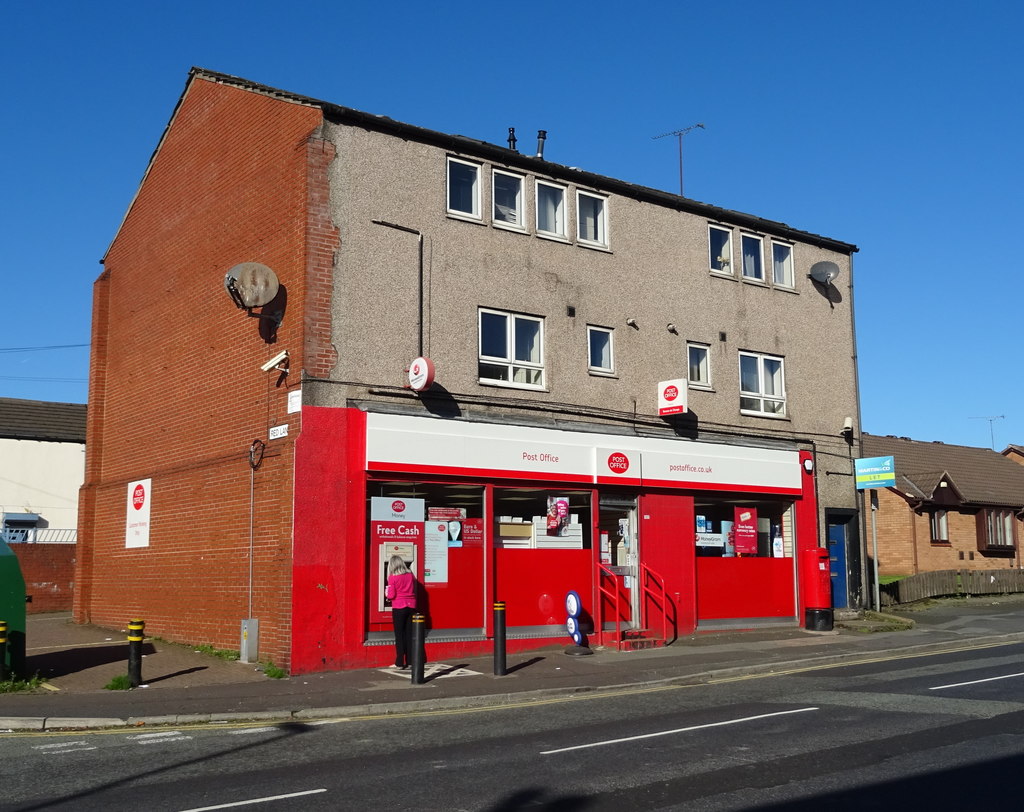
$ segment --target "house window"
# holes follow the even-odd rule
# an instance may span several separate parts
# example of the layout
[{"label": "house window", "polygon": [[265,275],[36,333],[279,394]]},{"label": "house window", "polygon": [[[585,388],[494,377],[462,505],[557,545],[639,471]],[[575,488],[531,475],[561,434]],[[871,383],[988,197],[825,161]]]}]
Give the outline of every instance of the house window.
[{"label": "house window", "polygon": [[479,309],[479,348],[478,373],[480,381],[519,387],[541,389],[544,385],[543,344],[543,320],[536,317],[502,311]]},{"label": "house window", "polygon": [[794,287],[793,260],[793,250],[792,246],[784,243],[772,242],[773,280],[775,285],[790,288]]},{"label": "house window", "polygon": [[775,416],[784,416],[786,412],[783,359],[778,357],[747,352],[741,352],[739,356],[740,366],[740,408],[742,413]]},{"label": "house window", "polygon": [[541,234],[563,238],[566,236],[565,209],[565,188],[538,181],[536,189],[537,209],[537,230]]},{"label": "house window", "polygon": [[709,345],[688,342],[687,348],[688,362],[688,385],[696,388],[711,388]]},{"label": "house window", "polygon": [[712,272],[731,275],[733,274],[732,264],[731,231],[715,226],[709,226],[709,253],[710,268]]},{"label": "house window", "polygon": [[1002,509],[988,509],[979,514],[979,549],[1012,548],[1015,540],[1013,511]]},{"label": "house window", "polygon": [[934,542],[948,542],[948,522],[947,511],[943,510],[936,510],[930,515],[931,533],[931,540]]},{"label": "house window", "polygon": [[764,281],[764,273],[762,255],[762,239],[757,236],[744,234],[741,239],[742,253],[742,274],[744,278],[753,280]]},{"label": "house window", "polygon": [[614,372],[613,355],[613,331],[607,328],[588,325],[588,341],[589,361],[588,365],[591,372],[605,373],[610,374]]},{"label": "house window", "polygon": [[479,219],[481,215],[480,210],[480,169],[478,165],[458,160],[453,158],[448,158],[448,212]]},{"label": "house window", "polygon": [[493,174],[492,184],[493,196],[493,220],[495,224],[508,226],[519,229],[525,228],[522,203],[523,193],[523,177],[495,170]]},{"label": "house window", "polygon": [[577,192],[578,240],[583,243],[605,247],[607,246],[606,198],[583,192]]}]

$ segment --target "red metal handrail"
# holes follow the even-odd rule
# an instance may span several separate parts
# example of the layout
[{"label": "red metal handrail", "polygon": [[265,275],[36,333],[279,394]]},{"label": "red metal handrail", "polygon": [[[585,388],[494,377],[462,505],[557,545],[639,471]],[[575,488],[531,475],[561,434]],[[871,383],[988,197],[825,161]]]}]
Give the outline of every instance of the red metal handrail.
[{"label": "red metal handrail", "polygon": [[[615,608],[615,642],[616,648],[621,650],[621,622],[622,614],[621,609],[622,591],[619,585],[619,576],[607,566],[598,562],[598,589],[600,594],[610,599]],[[605,633],[605,620],[604,603],[599,597],[598,626],[603,644]],[[614,587],[614,592],[605,587],[601,574],[609,577]]]},{"label": "red metal handrail", "polygon": [[[645,564],[641,564],[638,584],[641,594],[641,623],[647,627],[649,619],[645,617],[648,600],[661,612],[661,621],[662,639],[667,643],[669,639],[669,600],[664,578]],[[615,640],[616,648],[621,650],[622,642],[623,593],[619,577],[609,566],[598,563],[598,592],[614,605],[615,623]],[[606,620],[604,602],[599,599],[598,626],[603,639],[605,635],[605,624]],[[611,582],[611,589],[605,585],[602,575],[606,576]]]},{"label": "red metal handrail", "polygon": [[[661,609],[662,621],[662,639],[668,642],[668,597],[664,579],[647,565],[640,563],[642,593],[641,597],[642,607],[646,607],[648,598]],[[658,593],[648,585],[649,580],[658,588]],[[657,603],[660,594],[660,605]]]}]

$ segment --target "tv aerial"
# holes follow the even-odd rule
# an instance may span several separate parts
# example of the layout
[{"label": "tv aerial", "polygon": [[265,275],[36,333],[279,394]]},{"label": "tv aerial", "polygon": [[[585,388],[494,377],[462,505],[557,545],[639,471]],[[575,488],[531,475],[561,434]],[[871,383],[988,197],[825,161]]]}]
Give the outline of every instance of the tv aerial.
[{"label": "tv aerial", "polygon": [[680,197],[683,197],[683,153],[682,146],[683,136],[696,129],[705,129],[705,123],[698,123],[688,127],[661,134],[651,138],[654,140],[670,136],[678,137],[679,165]]}]

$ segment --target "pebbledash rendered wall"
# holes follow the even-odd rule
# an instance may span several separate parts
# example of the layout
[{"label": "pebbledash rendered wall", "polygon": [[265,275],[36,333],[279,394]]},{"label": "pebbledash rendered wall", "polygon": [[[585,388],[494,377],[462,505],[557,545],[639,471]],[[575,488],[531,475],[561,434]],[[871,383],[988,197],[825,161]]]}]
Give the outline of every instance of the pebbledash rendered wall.
[{"label": "pebbledash rendered wall", "polygon": [[[172,639],[238,649],[241,618],[260,618],[260,657],[287,665],[290,656],[292,521],[294,442],[301,432],[301,413],[287,413],[288,396],[305,364],[322,364],[325,351],[315,338],[318,325],[306,323],[327,313],[331,226],[316,215],[326,198],[323,168],[331,149],[316,137],[319,110],[199,78],[190,81],[108,253],[94,292],[86,473],[81,495],[75,619],[118,628],[131,618],[145,619],[147,633]],[[277,269],[286,287],[287,307],[274,342],[267,342],[266,325],[232,306],[222,286],[225,272],[240,261],[259,260]],[[147,548],[125,548],[127,483],[151,478],[151,531]],[[267,440],[269,426],[288,423],[288,436],[269,443],[258,470],[248,464],[253,439]],[[259,367],[283,347],[288,349],[294,374],[282,380]]]}]

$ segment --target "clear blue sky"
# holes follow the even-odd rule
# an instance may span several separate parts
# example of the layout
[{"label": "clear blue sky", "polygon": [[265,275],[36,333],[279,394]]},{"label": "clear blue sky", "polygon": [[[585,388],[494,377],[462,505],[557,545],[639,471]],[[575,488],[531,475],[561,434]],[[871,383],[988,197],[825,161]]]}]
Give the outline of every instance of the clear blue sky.
[{"label": "clear blue sky", "polygon": [[464,2],[223,2],[197,5],[149,2],[9,2],[0,6],[0,67],[5,78],[0,175],[4,306],[0,329],[0,396],[85,402],[88,348],[22,349],[88,344],[92,282],[194,64],[433,129],[503,144],[510,125],[527,144],[539,128],[548,130],[547,159],[675,193],[679,185],[676,139],[652,136],[704,122],[683,140],[686,196],[855,244],[855,294],[864,430],[974,446],[1024,443],[1020,315],[1022,288],[1017,246],[1024,210],[1021,155],[1024,5],[1010,2],[749,2]]}]

